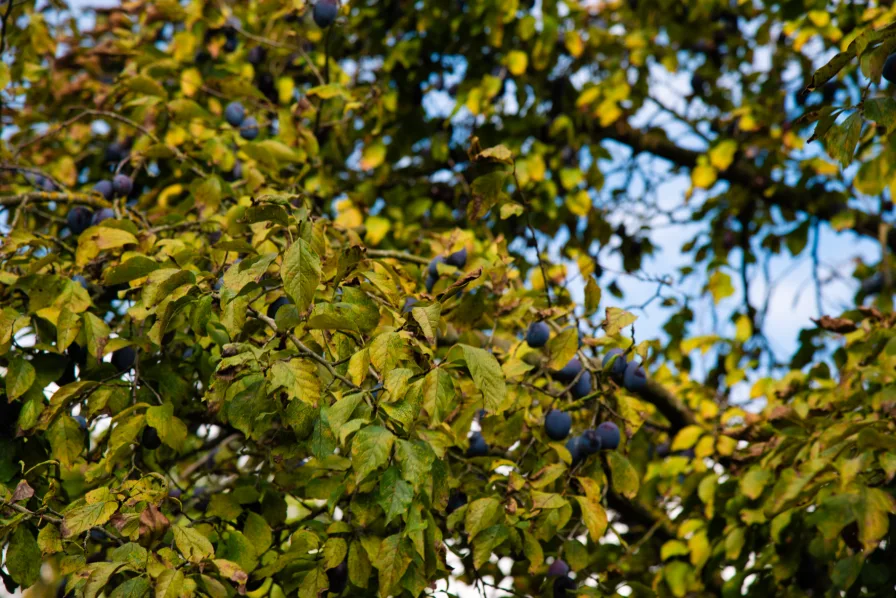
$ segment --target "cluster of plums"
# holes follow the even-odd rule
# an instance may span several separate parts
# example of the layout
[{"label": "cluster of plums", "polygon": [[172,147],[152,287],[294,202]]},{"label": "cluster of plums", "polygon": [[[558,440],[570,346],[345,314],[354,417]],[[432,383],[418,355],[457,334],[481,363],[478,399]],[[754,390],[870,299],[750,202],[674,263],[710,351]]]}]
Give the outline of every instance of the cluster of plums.
[{"label": "cluster of plums", "polygon": [[237,127],[242,138],[250,141],[256,139],[260,132],[259,124],[255,118],[251,116],[246,117],[246,110],[240,102],[234,101],[226,105],[224,112],[225,121],[233,127]]},{"label": "cluster of plums", "polygon": [[466,264],[467,258],[467,248],[462,249],[447,256],[439,256],[431,261],[427,269],[427,276],[425,281],[425,285],[427,292],[431,292],[439,278],[438,265],[441,263],[459,268],[463,268]]},{"label": "cluster of plums", "polygon": [[[95,212],[83,206],[74,206],[66,216],[66,224],[73,235],[78,236],[86,229],[108,219],[114,218],[116,213],[110,208],[103,208]],[[93,191],[103,196],[106,200],[110,201],[117,197],[125,197],[129,195],[133,188],[132,178],[124,174],[116,174],[112,180],[103,180],[94,185]]]}]

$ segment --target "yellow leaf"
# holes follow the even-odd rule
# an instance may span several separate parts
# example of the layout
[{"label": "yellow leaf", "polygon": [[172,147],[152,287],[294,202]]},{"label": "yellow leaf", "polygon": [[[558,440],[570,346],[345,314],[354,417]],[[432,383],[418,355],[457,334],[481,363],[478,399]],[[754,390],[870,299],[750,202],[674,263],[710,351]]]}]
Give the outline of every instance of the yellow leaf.
[{"label": "yellow leaf", "polygon": [[718,144],[709,151],[709,156],[710,164],[720,171],[728,168],[733,161],[737,148],[736,142],[732,140],[724,140]]},{"label": "yellow leaf", "polygon": [[686,426],[686,427],[679,431],[674,440],[671,447],[672,451],[686,450],[694,446],[697,441],[704,431],[702,427],[696,425]]},{"label": "yellow leaf", "polygon": [[611,100],[607,99],[600,103],[595,111],[595,116],[599,117],[600,125],[604,127],[608,126],[620,118],[622,114],[622,111],[615,100]]},{"label": "yellow leaf", "polygon": [[363,151],[360,164],[363,169],[368,170],[374,169],[381,165],[384,162],[386,154],[386,146],[380,141],[366,146]]},{"label": "yellow leaf", "polygon": [[198,69],[194,68],[187,68],[181,75],[180,82],[182,91],[186,96],[191,97],[198,91],[202,84],[202,77]]},{"label": "yellow leaf", "polygon": [[704,164],[695,167],[692,172],[692,182],[695,187],[700,188],[708,189],[714,184],[717,178],[717,170],[711,166]]},{"label": "yellow leaf", "polygon": [[574,58],[580,57],[584,50],[584,44],[578,31],[571,30],[566,32],[564,41],[567,49]]},{"label": "yellow leaf", "polygon": [[586,216],[590,210],[591,206],[591,199],[586,190],[581,190],[573,195],[568,195],[565,200],[566,205],[572,213],[578,216]]},{"label": "yellow leaf", "polygon": [[830,16],[829,12],[821,10],[813,10],[808,12],[808,16],[809,20],[818,28],[823,28],[827,26],[830,22]]},{"label": "yellow leaf", "polygon": [[519,76],[525,73],[528,65],[528,57],[526,53],[518,50],[509,52],[506,58],[506,61],[508,68],[513,75]]},{"label": "yellow leaf", "polygon": [[546,167],[543,158],[538,154],[530,155],[527,161],[528,163],[528,170],[530,179],[534,181],[543,181],[545,177]]},{"label": "yellow leaf", "polygon": [[366,229],[365,241],[370,245],[375,246],[379,244],[389,231],[391,227],[390,220],[377,216],[371,216],[367,218],[365,225]]}]

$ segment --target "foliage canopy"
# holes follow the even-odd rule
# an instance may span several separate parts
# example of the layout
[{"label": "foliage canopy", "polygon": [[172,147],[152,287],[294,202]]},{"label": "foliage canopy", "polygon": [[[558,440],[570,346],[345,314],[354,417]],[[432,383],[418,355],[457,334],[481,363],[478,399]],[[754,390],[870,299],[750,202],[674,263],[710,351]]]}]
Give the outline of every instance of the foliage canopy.
[{"label": "foliage canopy", "polygon": [[[770,1],[357,1],[341,5],[278,1],[138,0],[86,13],[61,2],[8,1],[0,7],[2,100],[0,294],[0,577],[7,589],[55,586],[79,596],[416,596],[444,594],[448,577],[495,595],[544,595],[727,596],[887,595],[893,591],[896,362],[891,266],[896,106],[881,75],[896,46],[895,10],[872,2]],[[788,361],[774,351],[767,328],[770,288],[757,303],[755,290],[771,257],[813,260],[819,314]],[[825,315],[817,244],[824,233],[878,240],[881,262],[854,268],[861,290],[845,314]],[[575,436],[610,421],[622,431],[618,448],[580,454],[543,421],[552,408],[568,413]],[[694,224],[682,249],[693,260],[673,276],[645,274],[665,229]],[[663,339],[640,338],[637,317],[655,301],[664,307]],[[643,306],[626,308],[625,279],[656,285],[656,295]],[[645,367],[649,380],[611,374],[610,349]],[[685,202],[669,202],[662,185],[685,177]],[[711,335],[695,332],[704,310],[719,320]],[[762,409],[746,409],[736,392],[746,388]],[[585,368],[562,374],[573,358]]]}]

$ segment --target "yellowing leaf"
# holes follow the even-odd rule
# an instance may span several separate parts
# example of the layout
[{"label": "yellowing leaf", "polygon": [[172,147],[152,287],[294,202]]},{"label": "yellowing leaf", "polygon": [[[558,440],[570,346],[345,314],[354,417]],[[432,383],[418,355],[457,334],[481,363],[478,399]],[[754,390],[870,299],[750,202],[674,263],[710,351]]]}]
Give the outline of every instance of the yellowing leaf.
[{"label": "yellowing leaf", "polygon": [[710,163],[716,170],[723,171],[729,167],[733,161],[737,149],[737,145],[735,141],[729,139],[722,141],[711,149],[708,154]]},{"label": "yellowing leaf", "polygon": [[506,62],[509,70],[514,76],[519,76],[525,73],[528,65],[528,54],[518,50],[514,50],[509,52],[506,58]]},{"label": "yellowing leaf", "polygon": [[360,163],[361,168],[368,170],[374,169],[381,165],[385,160],[387,148],[381,140],[377,140],[377,141],[366,146],[363,151]]},{"label": "yellowing leaf", "polygon": [[565,201],[566,206],[574,215],[582,217],[587,216],[587,215],[591,209],[591,199],[587,191],[583,189],[573,194],[566,196]]},{"label": "yellowing leaf", "polygon": [[704,431],[702,427],[696,425],[687,426],[679,431],[674,440],[671,447],[672,451],[686,450],[694,446],[699,438],[703,435]]},{"label": "yellowing leaf", "polygon": [[181,75],[180,80],[181,89],[185,96],[191,97],[195,95],[202,85],[202,76],[198,69],[192,67],[184,70]]},{"label": "yellowing leaf", "polygon": [[715,168],[706,164],[702,164],[695,167],[692,171],[692,182],[695,187],[699,188],[708,189],[714,184],[717,179],[717,172]]}]

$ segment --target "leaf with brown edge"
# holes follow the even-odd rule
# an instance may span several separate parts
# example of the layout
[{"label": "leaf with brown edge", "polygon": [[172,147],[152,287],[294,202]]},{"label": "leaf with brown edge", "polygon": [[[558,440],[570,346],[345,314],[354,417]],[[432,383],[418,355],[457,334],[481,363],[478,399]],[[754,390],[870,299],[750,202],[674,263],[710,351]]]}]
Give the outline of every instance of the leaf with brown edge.
[{"label": "leaf with brown edge", "polygon": [[851,320],[844,318],[837,318],[825,315],[818,319],[810,318],[819,328],[840,334],[844,334],[855,331],[857,328],[856,324]]},{"label": "leaf with brown edge", "polygon": [[34,494],[34,490],[28,483],[26,480],[21,480],[16,487],[16,488],[10,501],[14,503],[24,500],[30,499]]}]

